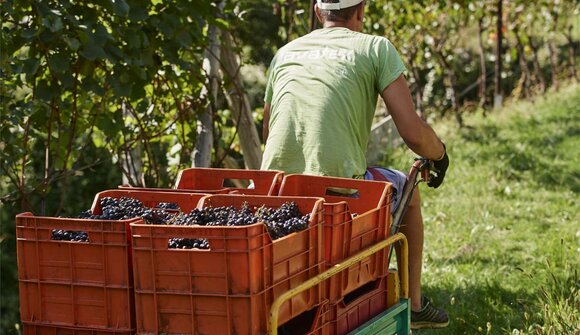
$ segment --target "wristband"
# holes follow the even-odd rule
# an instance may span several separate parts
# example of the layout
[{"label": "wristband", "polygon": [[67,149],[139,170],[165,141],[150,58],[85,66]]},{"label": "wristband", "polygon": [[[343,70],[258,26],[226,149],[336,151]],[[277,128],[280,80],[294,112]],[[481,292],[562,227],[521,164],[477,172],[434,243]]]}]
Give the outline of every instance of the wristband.
[{"label": "wristband", "polygon": [[441,158],[436,159],[436,161],[440,161],[441,160],[445,157],[446,153],[446,147],[444,143],[442,142],[441,142],[443,146],[444,150],[443,154],[439,157]]}]

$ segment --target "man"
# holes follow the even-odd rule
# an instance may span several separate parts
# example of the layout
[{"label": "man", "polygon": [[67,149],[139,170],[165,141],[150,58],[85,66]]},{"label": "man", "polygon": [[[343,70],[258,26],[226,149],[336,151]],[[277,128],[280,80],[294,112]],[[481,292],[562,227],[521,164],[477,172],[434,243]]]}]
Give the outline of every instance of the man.
[{"label": "man", "polygon": [[[375,179],[378,171],[380,179],[387,178],[399,192],[406,177],[401,172],[387,169],[367,170],[365,153],[378,95],[383,98],[401,136],[409,148],[417,154],[434,161],[436,175],[428,185],[437,188],[442,182],[449,162],[444,144],[440,141],[432,128],[416,115],[406,80],[402,74],[406,69],[395,48],[386,38],[361,33],[364,15],[364,0],[317,0],[316,15],[324,27],[289,43],[278,51],[270,66],[265,98],[263,135],[266,143],[261,169],[282,170],[288,173],[295,173],[353,178]],[[423,223],[421,214],[419,192],[415,191],[401,228],[409,243],[409,284],[412,313],[412,328],[439,328],[448,326],[448,316],[444,311],[435,307],[420,291],[423,243]]]}]

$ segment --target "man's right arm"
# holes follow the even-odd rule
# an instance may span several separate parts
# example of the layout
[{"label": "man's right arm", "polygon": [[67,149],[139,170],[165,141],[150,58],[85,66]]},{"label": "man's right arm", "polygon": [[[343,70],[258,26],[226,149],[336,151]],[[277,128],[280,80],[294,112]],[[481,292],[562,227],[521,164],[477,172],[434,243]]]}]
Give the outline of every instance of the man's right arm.
[{"label": "man's right arm", "polygon": [[445,155],[445,149],[443,144],[439,139],[433,129],[423,120],[419,117],[415,111],[414,105],[405,77],[402,75],[384,89],[382,93],[382,97],[384,101],[400,135],[411,150],[422,157],[432,160],[439,160]]}]

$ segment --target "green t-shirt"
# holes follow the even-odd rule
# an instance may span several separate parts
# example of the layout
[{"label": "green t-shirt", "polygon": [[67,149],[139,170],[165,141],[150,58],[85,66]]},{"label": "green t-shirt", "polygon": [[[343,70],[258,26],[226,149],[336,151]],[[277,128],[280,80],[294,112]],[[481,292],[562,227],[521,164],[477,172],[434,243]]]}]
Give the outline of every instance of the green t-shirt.
[{"label": "green t-shirt", "polygon": [[384,89],[405,71],[405,67],[395,48],[386,38],[355,32],[345,28],[322,28],[295,40],[280,49],[274,58],[269,70],[265,101],[270,104],[269,136],[266,145],[261,168],[265,170],[280,170],[291,173],[345,177],[349,178],[362,176],[366,169],[365,153],[378,96]]}]

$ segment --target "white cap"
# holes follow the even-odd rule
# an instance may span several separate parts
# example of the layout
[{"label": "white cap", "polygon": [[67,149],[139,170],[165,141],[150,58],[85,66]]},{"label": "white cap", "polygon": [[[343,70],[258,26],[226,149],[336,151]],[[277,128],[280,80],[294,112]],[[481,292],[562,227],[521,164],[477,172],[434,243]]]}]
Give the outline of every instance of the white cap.
[{"label": "white cap", "polygon": [[357,5],[363,1],[364,0],[340,0],[336,3],[323,3],[322,0],[317,0],[317,4],[320,9],[323,10],[338,10],[350,7]]}]

